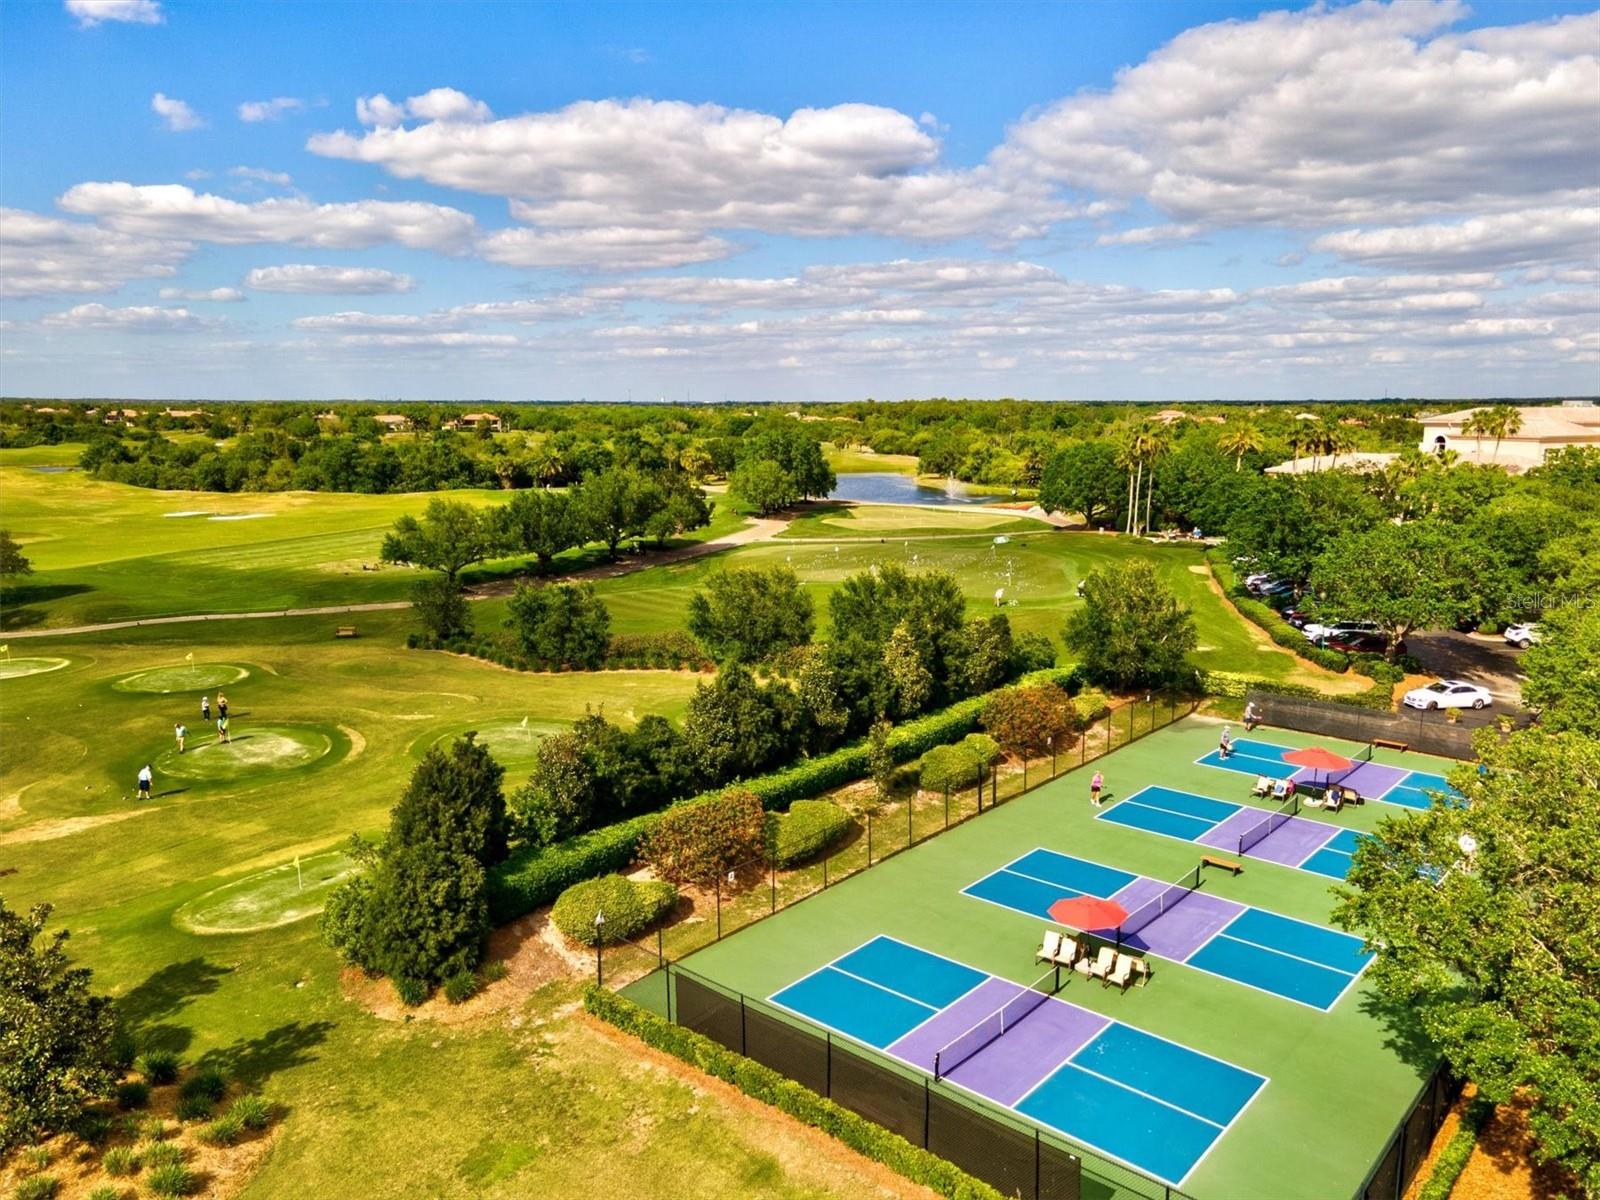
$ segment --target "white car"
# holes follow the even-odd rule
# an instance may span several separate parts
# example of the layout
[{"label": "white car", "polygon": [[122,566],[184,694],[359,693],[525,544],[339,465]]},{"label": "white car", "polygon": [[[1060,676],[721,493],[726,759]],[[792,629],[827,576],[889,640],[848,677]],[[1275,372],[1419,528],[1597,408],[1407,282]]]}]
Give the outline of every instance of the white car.
[{"label": "white car", "polygon": [[1375,623],[1362,621],[1326,623],[1309,623],[1302,627],[1301,632],[1307,639],[1315,644],[1326,638],[1338,638],[1345,635],[1364,633],[1383,633],[1381,627]]},{"label": "white car", "polygon": [[1408,707],[1427,710],[1446,708],[1463,708],[1482,709],[1494,703],[1491,695],[1484,687],[1457,680],[1439,680],[1429,685],[1409,691],[1403,698],[1403,704]]},{"label": "white car", "polygon": [[1509,626],[1504,633],[1504,638],[1507,643],[1523,649],[1540,642],[1541,636],[1539,628],[1536,624],[1529,623]]}]

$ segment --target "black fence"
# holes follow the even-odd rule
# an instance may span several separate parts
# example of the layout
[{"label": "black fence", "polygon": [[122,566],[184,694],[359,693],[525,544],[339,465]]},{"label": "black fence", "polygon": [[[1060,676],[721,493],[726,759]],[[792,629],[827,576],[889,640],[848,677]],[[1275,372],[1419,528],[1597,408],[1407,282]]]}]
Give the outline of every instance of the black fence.
[{"label": "black fence", "polygon": [[793,1019],[776,1008],[722,986],[674,963],[661,972],[668,1018],[770,1068],[941,1157],[1017,1200],[1072,1200],[1115,1193],[1154,1200],[1189,1200],[1183,1193],[1127,1167],[1026,1124],[1005,1111],[899,1064],[891,1063]]},{"label": "black fence", "polygon": [[[1381,739],[1401,743],[1417,751],[1464,761],[1473,761],[1472,737],[1476,731],[1469,722],[1485,728],[1482,714],[1472,714],[1470,710],[1449,710],[1463,712],[1459,722],[1452,722],[1443,710],[1406,709],[1400,712],[1390,712],[1262,691],[1251,691],[1246,698],[1261,711],[1266,723],[1295,730],[1366,743]],[[1526,713],[1516,719],[1520,725],[1528,722]]]},{"label": "black fence", "polygon": [[1420,1091],[1408,1115],[1400,1124],[1370,1173],[1359,1195],[1359,1200],[1400,1200],[1412,1182],[1451,1106],[1459,1096],[1464,1082],[1453,1074],[1447,1063],[1441,1062]]}]

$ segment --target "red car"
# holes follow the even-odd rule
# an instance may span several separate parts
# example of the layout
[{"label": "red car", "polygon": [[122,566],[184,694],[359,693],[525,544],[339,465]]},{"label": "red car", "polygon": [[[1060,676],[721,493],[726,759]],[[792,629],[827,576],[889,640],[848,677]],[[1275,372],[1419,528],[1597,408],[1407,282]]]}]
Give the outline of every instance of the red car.
[{"label": "red car", "polygon": [[[1323,638],[1319,644],[1325,648],[1349,654],[1384,654],[1388,646],[1388,637],[1381,633],[1359,632],[1350,632],[1337,637]],[[1396,654],[1406,654],[1406,645],[1402,640],[1395,648]]]}]

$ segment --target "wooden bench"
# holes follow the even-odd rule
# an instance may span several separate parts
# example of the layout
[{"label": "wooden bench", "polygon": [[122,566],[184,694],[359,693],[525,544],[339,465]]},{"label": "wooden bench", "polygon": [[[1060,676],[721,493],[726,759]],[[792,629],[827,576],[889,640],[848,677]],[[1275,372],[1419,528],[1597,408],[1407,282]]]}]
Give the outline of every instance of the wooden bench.
[{"label": "wooden bench", "polygon": [[1213,856],[1202,856],[1202,867],[1213,867],[1230,871],[1234,875],[1241,873],[1244,865],[1236,861]]},{"label": "wooden bench", "polygon": [[356,626],[339,626],[336,631],[336,638],[354,638],[358,636],[358,632]]},{"label": "wooden bench", "polygon": [[1401,742],[1396,740],[1379,738],[1372,741],[1372,746],[1385,748],[1404,752],[1408,750],[1408,743]]}]

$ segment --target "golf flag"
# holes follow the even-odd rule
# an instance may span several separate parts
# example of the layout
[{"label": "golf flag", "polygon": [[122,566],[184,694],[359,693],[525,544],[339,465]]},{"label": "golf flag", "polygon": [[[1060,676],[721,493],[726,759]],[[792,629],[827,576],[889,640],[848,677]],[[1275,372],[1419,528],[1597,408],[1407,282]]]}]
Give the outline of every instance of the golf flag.
[{"label": "golf flag", "polygon": [[194,655],[193,652],[189,652],[186,656],[186,662],[192,663],[194,659]]},{"label": "golf flag", "polygon": [[9,656],[9,645],[7,644],[0,647],[0,653],[4,653]]}]

